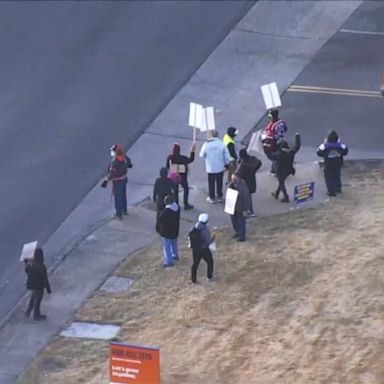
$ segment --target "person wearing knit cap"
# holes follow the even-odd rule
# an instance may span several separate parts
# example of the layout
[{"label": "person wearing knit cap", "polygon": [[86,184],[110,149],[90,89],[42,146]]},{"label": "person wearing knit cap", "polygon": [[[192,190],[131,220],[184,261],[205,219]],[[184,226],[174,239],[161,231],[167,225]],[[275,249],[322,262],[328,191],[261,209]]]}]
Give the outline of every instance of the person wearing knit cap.
[{"label": "person wearing knit cap", "polygon": [[[184,209],[187,210],[193,209],[193,206],[189,202],[189,196],[188,173],[188,165],[194,161],[195,157],[195,143],[192,143],[189,157],[181,154],[180,144],[174,143],[172,154],[167,157],[166,164],[167,169],[175,176],[173,181],[177,183],[177,192],[179,183],[183,189],[183,197]],[[176,195],[176,202],[178,202],[178,192]]]},{"label": "person wearing knit cap", "polygon": [[214,263],[211,251],[209,247],[214,241],[214,235],[212,236],[208,226],[209,215],[207,213],[203,213],[198,216],[198,221],[191,232],[194,231],[199,238],[199,241],[197,241],[195,247],[190,246],[192,247],[193,263],[191,269],[191,281],[196,284],[197,280],[197,271],[202,258],[207,264],[207,277],[208,281],[212,280],[213,274]]},{"label": "person wearing knit cap", "polygon": [[109,181],[112,181],[112,188],[114,199],[115,209],[115,213],[114,217],[120,220],[124,219],[122,214],[127,215],[127,199],[126,195],[127,177],[128,168],[132,168],[132,163],[129,157],[125,155],[123,146],[119,144],[111,146],[111,154],[112,160],[108,168],[108,175],[106,180],[104,180],[101,186],[104,188],[106,187]]},{"label": "person wearing knit cap", "polygon": [[223,138],[223,142],[226,146],[230,155],[230,162],[228,166],[227,173],[227,184],[231,182],[231,177],[234,172],[235,173],[238,156],[236,151],[235,142],[235,138],[238,134],[238,130],[237,129],[233,127],[229,127],[226,134],[225,134]]}]

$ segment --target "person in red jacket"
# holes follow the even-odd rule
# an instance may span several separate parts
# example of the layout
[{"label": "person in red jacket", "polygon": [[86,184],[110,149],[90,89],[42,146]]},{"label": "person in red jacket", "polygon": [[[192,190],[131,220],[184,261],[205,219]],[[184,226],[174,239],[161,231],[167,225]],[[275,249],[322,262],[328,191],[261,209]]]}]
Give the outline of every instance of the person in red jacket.
[{"label": "person in red jacket", "polygon": [[265,154],[272,162],[270,173],[276,175],[277,173],[276,169],[277,165],[274,159],[271,158],[271,154],[276,152],[279,148],[280,143],[284,140],[285,133],[287,130],[287,126],[285,122],[279,118],[279,110],[275,109],[270,110],[268,115],[271,120],[265,128],[261,135],[261,140]]},{"label": "person in red jacket", "polygon": [[132,163],[129,157],[126,156],[122,145],[118,144],[111,147],[111,152],[112,160],[108,168],[108,174],[107,179],[103,181],[102,186],[104,188],[106,187],[108,182],[112,181],[113,188],[113,192],[115,207],[116,211],[114,217],[120,220],[123,220],[122,214],[127,215],[127,201],[126,194],[127,178],[127,174],[128,168],[132,168]]}]

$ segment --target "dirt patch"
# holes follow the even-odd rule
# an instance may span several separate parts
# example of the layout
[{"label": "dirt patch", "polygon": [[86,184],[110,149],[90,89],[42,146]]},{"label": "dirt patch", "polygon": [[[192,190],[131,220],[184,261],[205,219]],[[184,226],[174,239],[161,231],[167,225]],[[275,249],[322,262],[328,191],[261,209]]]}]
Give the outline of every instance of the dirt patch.
[{"label": "dirt patch", "polygon": [[[135,282],[130,291],[120,294],[100,292],[91,297],[76,315],[76,320],[112,323],[122,325],[119,340],[161,347],[161,382],[168,384],[217,384],[242,383],[247,384],[306,383],[382,383],[384,375],[384,268],[384,249],[383,170],[360,166],[345,168],[344,177],[348,181],[342,196],[316,208],[256,220],[249,227],[249,234],[247,243],[234,243],[228,231],[218,233],[218,249],[215,255],[215,281],[211,283],[204,280],[205,264],[200,267],[197,285],[189,284],[190,252],[180,240],[182,260],[175,269],[162,270],[160,245],[150,247],[131,256],[116,270],[116,275],[133,278]],[[19,383],[64,384],[107,382],[107,342],[85,340],[67,340],[59,337],[42,352]]]}]

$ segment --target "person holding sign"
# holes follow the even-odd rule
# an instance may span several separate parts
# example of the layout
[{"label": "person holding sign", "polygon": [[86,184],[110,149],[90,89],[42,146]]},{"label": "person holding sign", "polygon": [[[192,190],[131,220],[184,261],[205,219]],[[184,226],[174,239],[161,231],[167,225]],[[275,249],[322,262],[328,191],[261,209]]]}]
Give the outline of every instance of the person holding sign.
[{"label": "person holding sign", "polygon": [[[240,178],[237,174],[233,174],[232,177],[231,182],[228,187],[227,195],[226,199],[226,207],[225,211],[231,215],[231,221],[234,231],[233,237],[237,239],[237,241],[242,242],[246,240],[246,219],[245,214],[251,210],[251,196],[249,192],[248,188],[244,180]],[[231,189],[237,192],[237,194],[233,194],[235,197],[236,201],[230,202],[227,198]],[[230,205],[234,208],[230,209],[227,209],[227,205]]]},{"label": "person holding sign", "polygon": [[223,196],[223,178],[224,172],[228,167],[230,160],[230,156],[227,148],[223,142],[218,137],[218,131],[211,131],[211,137],[203,145],[200,152],[200,157],[205,158],[205,165],[208,178],[208,183],[209,195],[206,200],[210,203],[221,203],[224,201]]},{"label": "person holding sign", "polygon": [[51,288],[49,282],[46,268],[44,264],[44,257],[42,248],[36,247],[32,261],[27,261],[25,267],[25,271],[27,275],[27,284],[26,282],[27,289],[31,291],[31,295],[28,307],[25,314],[28,318],[33,309],[33,316],[34,320],[45,320],[47,316],[40,313],[40,307],[41,303],[44,293],[44,289],[46,289],[48,294],[52,293],[51,292]]},{"label": "person holding sign", "polygon": [[279,111],[276,109],[271,109],[268,114],[271,120],[265,128],[261,135],[261,140],[265,154],[272,162],[270,173],[276,175],[276,162],[270,157],[271,153],[276,152],[278,149],[280,144],[284,139],[285,133],[288,129],[286,124],[284,120],[279,119]]},{"label": "person holding sign", "polygon": [[280,201],[284,203],[289,203],[289,197],[285,185],[285,181],[288,176],[292,174],[293,175],[295,174],[295,170],[293,166],[294,161],[294,157],[300,148],[301,142],[299,133],[296,133],[295,138],[295,146],[291,149],[286,141],[282,141],[279,147],[278,151],[270,154],[272,160],[276,161],[276,169],[278,180],[278,186],[276,191],[271,193],[274,198],[277,200],[281,191],[283,194],[283,199]]},{"label": "person holding sign", "polygon": [[[194,161],[195,157],[195,149],[196,145],[194,141],[191,147],[190,156],[188,157],[181,154],[180,145],[177,143],[174,144],[173,149],[173,153],[167,157],[167,162],[166,162],[169,173],[173,173],[177,175],[176,179],[177,183],[181,185],[183,189],[183,201],[185,210],[190,210],[194,208],[188,201],[189,196],[188,175],[188,165]],[[178,196],[176,196],[176,202],[178,202]],[[178,187],[177,192],[178,194]]]}]

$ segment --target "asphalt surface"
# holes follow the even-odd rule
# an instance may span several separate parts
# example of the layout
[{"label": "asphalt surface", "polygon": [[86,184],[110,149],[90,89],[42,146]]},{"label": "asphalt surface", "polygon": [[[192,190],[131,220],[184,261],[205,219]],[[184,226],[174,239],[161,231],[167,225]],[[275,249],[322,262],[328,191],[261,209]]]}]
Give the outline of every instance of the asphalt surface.
[{"label": "asphalt surface", "polygon": [[[0,60],[0,114],[0,172],[2,179],[0,190],[0,319],[13,306],[23,291],[22,276],[18,259],[23,243],[37,239],[42,245],[97,182],[104,172],[108,161],[110,145],[117,142],[130,146],[235,25],[255,2],[243,1],[209,2],[204,1],[182,2],[65,2],[52,2],[0,2],[0,45],[2,49]],[[16,278],[20,284],[20,290],[8,288]]]},{"label": "asphalt surface", "polygon": [[[300,131],[302,138],[302,145],[311,148],[317,147],[322,141],[329,129],[335,129],[350,148],[350,157],[359,158],[384,157],[384,134],[382,120],[384,101],[379,95],[372,97],[373,92],[379,93],[383,73],[384,51],[384,1],[366,1],[359,7],[332,38],[327,42],[310,63],[293,82],[291,86],[320,87],[315,93],[309,92],[287,91],[283,97],[283,104],[280,116],[287,121],[291,140],[295,131]],[[258,130],[265,126],[268,118],[264,117],[253,130]],[[333,88],[342,90],[337,95],[326,93],[325,88]],[[360,96],[349,95],[349,90],[363,91]],[[312,151],[314,160],[316,152]],[[372,92],[367,96],[366,91]]]}]

